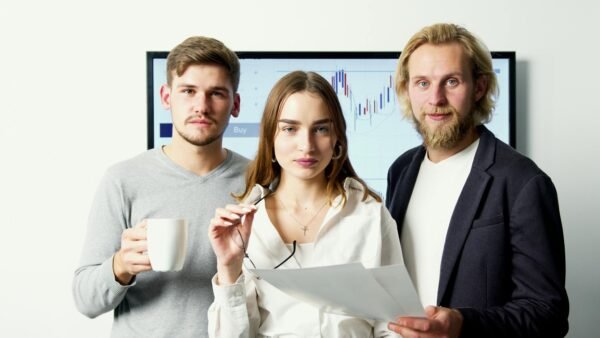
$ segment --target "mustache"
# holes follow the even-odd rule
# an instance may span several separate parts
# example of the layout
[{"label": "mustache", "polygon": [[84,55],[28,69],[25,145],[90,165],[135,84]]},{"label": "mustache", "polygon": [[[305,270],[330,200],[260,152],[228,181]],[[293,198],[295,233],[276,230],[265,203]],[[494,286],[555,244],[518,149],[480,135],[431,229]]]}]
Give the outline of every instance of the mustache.
[{"label": "mustache", "polygon": [[189,123],[192,119],[196,119],[201,118],[199,119],[207,120],[211,122],[216,124],[216,119],[213,118],[213,117],[206,115],[193,115],[186,118],[185,123]]},{"label": "mustache", "polygon": [[421,112],[425,114],[456,114],[459,112],[453,107],[448,105],[446,106],[440,106],[427,109],[422,107]]}]

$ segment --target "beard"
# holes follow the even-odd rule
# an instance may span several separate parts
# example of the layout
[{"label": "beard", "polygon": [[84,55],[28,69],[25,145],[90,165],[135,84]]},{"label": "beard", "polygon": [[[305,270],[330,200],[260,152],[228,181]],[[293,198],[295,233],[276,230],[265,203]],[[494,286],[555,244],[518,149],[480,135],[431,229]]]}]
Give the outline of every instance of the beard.
[{"label": "beard", "polygon": [[[226,123],[221,130],[219,130],[213,133],[196,135],[192,135],[184,130],[180,130],[176,125],[174,130],[187,142],[195,146],[205,146],[211,144],[216,141],[222,138],[225,131],[227,127],[228,123]],[[211,117],[206,116],[204,118],[209,120],[214,124],[212,125],[218,126],[218,122]],[[194,117],[189,117],[185,122],[186,125],[189,120]]]},{"label": "beard", "polygon": [[445,123],[435,127],[430,127],[425,121],[426,117],[425,110],[422,111],[418,120],[413,113],[413,120],[416,129],[422,137],[425,145],[432,148],[451,149],[466,137],[468,133],[474,126],[474,120],[472,114],[468,114],[464,116],[460,116],[457,110],[451,106],[437,107],[434,111],[429,111],[426,113],[440,113],[442,114],[451,113],[451,119]]}]

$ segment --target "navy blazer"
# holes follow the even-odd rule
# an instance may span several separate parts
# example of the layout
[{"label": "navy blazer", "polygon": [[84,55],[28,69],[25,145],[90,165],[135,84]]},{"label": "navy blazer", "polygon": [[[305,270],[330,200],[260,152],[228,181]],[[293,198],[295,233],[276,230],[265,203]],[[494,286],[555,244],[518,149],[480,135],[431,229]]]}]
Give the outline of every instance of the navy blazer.
[{"label": "navy blazer", "polygon": [[[471,170],[460,195],[450,220],[443,251],[437,299],[438,305],[458,309],[464,317],[461,337],[564,337],[568,330],[568,319],[569,306],[565,286],[565,255],[563,234],[556,191],[551,179],[530,160],[499,140],[485,126],[479,126],[480,141]],[[386,204],[401,233],[405,214],[426,149],[422,145],[404,153],[389,168]]]}]

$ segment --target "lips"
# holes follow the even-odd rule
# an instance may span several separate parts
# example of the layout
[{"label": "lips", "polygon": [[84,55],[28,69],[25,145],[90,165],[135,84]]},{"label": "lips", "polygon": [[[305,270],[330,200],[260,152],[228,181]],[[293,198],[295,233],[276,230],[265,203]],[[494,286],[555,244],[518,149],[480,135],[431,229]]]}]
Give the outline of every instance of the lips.
[{"label": "lips", "polygon": [[189,124],[200,125],[211,125],[213,122],[207,119],[202,119],[192,118],[194,119],[190,119],[186,122]]},{"label": "lips", "polygon": [[296,163],[303,167],[310,167],[317,163],[318,162],[316,159],[310,158],[302,158],[304,159],[299,159],[295,160]]},{"label": "lips", "polygon": [[443,120],[452,116],[452,114],[450,113],[441,113],[443,114],[437,113],[433,113],[435,114],[427,114],[427,117],[435,121],[439,121]]}]

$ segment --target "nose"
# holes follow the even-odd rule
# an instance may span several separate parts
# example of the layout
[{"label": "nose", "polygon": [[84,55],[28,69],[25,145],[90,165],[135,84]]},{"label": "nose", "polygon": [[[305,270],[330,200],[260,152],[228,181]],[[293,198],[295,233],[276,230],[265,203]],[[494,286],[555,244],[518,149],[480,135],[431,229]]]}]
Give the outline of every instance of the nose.
[{"label": "nose", "polygon": [[311,130],[305,130],[299,133],[298,134],[298,149],[302,152],[312,152],[314,149],[314,143],[313,134],[309,131]]},{"label": "nose", "polygon": [[447,104],[447,100],[445,90],[442,86],[432,86],[431,91],[430,100],[430,104],[434,106],[443,106]]},{"label": "nose", "polygon": [[198,115],[202,115],[207,113],[208,112],[209,102],[209,98],[205,95],[197,95],[193,103],[193,112]]}]

